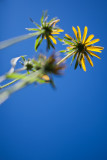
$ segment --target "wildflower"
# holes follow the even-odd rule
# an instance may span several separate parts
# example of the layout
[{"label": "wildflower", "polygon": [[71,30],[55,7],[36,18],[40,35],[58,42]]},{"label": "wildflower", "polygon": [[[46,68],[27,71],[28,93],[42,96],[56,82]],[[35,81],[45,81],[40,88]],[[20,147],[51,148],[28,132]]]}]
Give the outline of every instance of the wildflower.
[{"label": "wildflower", "polygon": [[57,44],[57,43],[54,37],[56,37],[53,35],[57,34],[61,34],[59,33],[64,31],[63,30],[57,27],[56,28],[56,23],[57,23],[61,20],[56,18],[51,19],[48,23],[47,21],[48,17],[46,13],[43,13],[42,17],[41,18],[41,26],[39,25],[30,18],[30,20],[38,27],[36,28],[25,28],[30,31],[34,31],[39,32],[39,34],[36,39],[35,44],[35,49],[37,52],[37,49],[42,42],[44,38],[45,39],[47,40],[47,49],[51,49],[49,48],[51,47],[55,49],[54,45],[53,46],[53,42],[55,44]]},{"label": "wildflower", "polygon": [[77,27],[77,31],[73,26],[72,28],[76,38],[72,38],[70,35],[66,34],[65,35],[64,40],[60,39],[59,40],[64,42],[64,44],[69,45],[66,49],[67,50],[63,50],[62,52],[66,52],[67,56],[68,57],[64,59],[66,59],[71,56],[73,56],[72,58],[71,65],[74,60],[76,57],[75,70],[79,64],[80,68],[82,67],[85,72],[86,70],[85,61],[85,57],[93,68],[93,63],[90,57],[90,56],[92,57],[94,56],[100,59],[101,59],[98,55],[93,52],[97,52],[101,53],[101,49],[102,50],[105,48],[98,46],[97,46],[92,45],[100,40],[98,39],[96,39],[92,40],[94,36],[93,34],[89,35],[86,39],[88,29],[85,25],[83,36],[82,38],[81,35],[81,31],[78,25]]}]

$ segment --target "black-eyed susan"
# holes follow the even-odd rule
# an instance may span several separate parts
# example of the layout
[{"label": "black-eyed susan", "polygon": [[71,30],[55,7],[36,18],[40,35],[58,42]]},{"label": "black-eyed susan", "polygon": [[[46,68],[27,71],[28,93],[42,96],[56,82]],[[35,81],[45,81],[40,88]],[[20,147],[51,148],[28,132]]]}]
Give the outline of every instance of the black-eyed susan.
[{"label": "black-eyed susan", "polygon": [[41,25],[39,25],[31,19],[30,20],[39,28],[25,28],[30,31],[35,31],[40,33],[37,37],[35,43],[35,49],[37,52],[37,49],[42,42],[44,38],[45,39],[47,40],[47,49],[51,49],[49,48],[51,47],[55,49],[54,45],[53,46],[53,42],[55,44],[57,44],[57,43],[54,37],[55,37],[55,34],[61,34],[59,33],[64,31],[63,30],[57,27],[56,24],[57,23],[61,20],[56,18],[51,19],[48,23],[47,21],[48,17],[46,13],[43,13],[42,17],[41,18]]},{"label": "black-eyed susan", "polygon": [[77,31],[73,26],[72,28],[76,38],[72,38],[70,35],[66,34],[65,35],[64,39],[58,39],[63,42],[64,42],[65,45],[70,45],[66,48],[67,49],[62,51],[62,52],[66,52],[67,56],[62,59],[60,63],[64,61],[68,58],[72,56],[73,56],[72,59],[71,65],[74,60],[76,57],[75,70],[79,64],[80,68],[82,67],[85,72],[86,70],[85,61],[85,57],[93,68],[93,63],[90,57],[90,56],[92,57],[94,56],[100,59],[101,59],[98,55],[93,52],[97,52],[101,53],[101,49],[102,50],[105,48],[98,46],[97,46],[92,45],[100,40],[98,39],[91,40],[95,37],[94,36],[93,34],[89,35],[86,39],[88,29],[86,25],[84,29],[83,37],[81,37],[81,31],[78,25],[77,27]]}]

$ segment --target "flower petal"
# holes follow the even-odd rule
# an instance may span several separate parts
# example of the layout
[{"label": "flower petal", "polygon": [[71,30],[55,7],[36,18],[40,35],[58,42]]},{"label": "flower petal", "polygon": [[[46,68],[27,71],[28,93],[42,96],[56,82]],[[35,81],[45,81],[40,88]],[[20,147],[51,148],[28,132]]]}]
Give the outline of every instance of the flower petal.
[{"label": "flower petal", "polygon": [[60,34],[60,33],[56,31],[52,31],[54,32],[51,32],[51,34]]},{"label": "flower petal", "polygon": [[56,29],[57,32],[64,32],[64,30],[62,29]]},{"label": "flower petal", "polygon": [[78,31],[78,35],[80,42],[81,40],[81,31],[79,26],[77,26]]},{"label": "flower petal", "polygon": [[75,28],[73,26],[72,29],[78,41],[78,39],[77,32]]},{"label": "flower petal", "polygon": [[105,49],[103,47],[95,46],[89,46],[85,48],[87,48],[87,50],[91,51],[100,52],[101,53],[100,49],[101,50]]},{"label": "flower petal", "polygon": [[95,39],[91,41],[84,45],[87,46],[93,44],[101,40],[99,39]]},{"label": "flower petal", "polygon": [[73,40],[73,38],[67,34],[65,34],[66,37],[72,40]]},{"label": "flower petal", "polygon": [[93,63],[91,59],[87,53],[84,54],[91,66],[93,67]]},{"label": "flower petal", "polygon": [[57,43],[54,37],[50,35],[51,36],[49,36],[51,40],[52,40],[54,44],[58,44]]},{"label": "flower petal", "polygon": [[99,59],[101,59],[98,55],[90,51],[88,51],[89,54],[98,58]]},{"label": "flower petal", "polygon": [[85,41],[85,43],[87,43],[95,36],[93,34],[89,36],[88,37]]},{"label": "flower petal", "polygon": [[81,64],[84,71],[86,71],[85,61],[84,54],[81,60]]},{"label": "flower petal", "polygon": [[87,26],[85,26],[84,31],[82,42],[83,43],[84,43],[86,38],[88,29]]},{"label": "flower petal", "polygon": [[43,75],[42,78],[47,81],[51,80],[50,79],[48,75]]}]

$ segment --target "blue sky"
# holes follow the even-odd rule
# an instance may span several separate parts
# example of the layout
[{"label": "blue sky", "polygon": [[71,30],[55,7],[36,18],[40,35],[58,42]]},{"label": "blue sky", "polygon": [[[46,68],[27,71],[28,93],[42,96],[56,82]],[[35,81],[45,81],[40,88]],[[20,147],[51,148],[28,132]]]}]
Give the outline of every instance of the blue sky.
[{"label": "blue sky", "polygon": [[[69,0],[64,1],[57,0],[51,1],[47,0],[43,1],[31,0],[0,0],[0,41],[28,33],[25,29],[27,27],[35,27],[29,20],[31,16],[38,24],[43,10],[48,10],[49,18],[50,19],[57,16],[61,20],[59,26],[66,31],[60,35],[62,39],[65,32],[73,36],[72,26],[76,27],[78,25],[81,29],[83,34],[84,26],[88,26],[88,34],[94,34],[96,38],[100,38],[98,45],[104,47],[104,51],[100,54],[101,60],[93,57],[94,69],[86,62],[87,71],[86,73],[78,68],[75,72],[74,68],[69,66],[70,60],[67,61],[67,69],[63,77],[54,77],[57,89],[53,90],[48,84],[36,86],[32,85],[19,91],[11,96],[4,104],[0,106],[0,160],[44,160],[96,160],[107,160],[107,97],[106,93],[107,89],[106,58],[107,58],[106,35],[106,14],[107,16],[106,10],[107,2],[104,0],[89,0],[91,1],[79,0],[75,1]],[[34,50],[34,44],[35,38],[32,38],[9,47],[0,51],[0,75],[6,73],[10,67],[10,60],[14,57],[27,54],[30,58],[37,54]],[[58,51],[65,48],[59,41],[55,51]],[[45,51],[44,42],[43,45],[39,48],[38,52]]]}]

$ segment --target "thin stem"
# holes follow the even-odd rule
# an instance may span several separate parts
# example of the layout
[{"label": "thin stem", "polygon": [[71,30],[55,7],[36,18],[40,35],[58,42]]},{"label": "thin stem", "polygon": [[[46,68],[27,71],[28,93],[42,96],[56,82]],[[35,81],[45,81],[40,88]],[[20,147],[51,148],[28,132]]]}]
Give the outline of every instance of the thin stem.
[{"label": "thin stem", "polygon": [[0,89],[2,89],[14,83],[20,79],[16,79],[2,86],[0,86]]},{"label": "thin stem", "polygon": [[75,51],[71,53],[66,56],[60,60],[57,64],[58,65],[62,63],[67,59],[73,55]]}]

